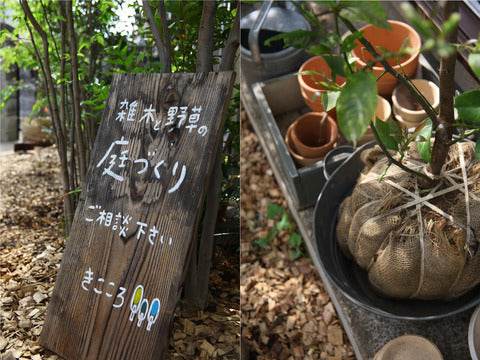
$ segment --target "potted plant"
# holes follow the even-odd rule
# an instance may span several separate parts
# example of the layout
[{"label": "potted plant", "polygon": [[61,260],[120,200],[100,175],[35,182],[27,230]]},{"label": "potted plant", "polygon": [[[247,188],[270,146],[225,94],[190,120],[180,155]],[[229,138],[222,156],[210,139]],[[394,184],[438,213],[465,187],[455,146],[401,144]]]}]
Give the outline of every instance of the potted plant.
[{"label": "potted plant", "polygon": [[[380,2],[341,2],[330,1],[328,10],[334,14],[336,32],[331,35],[311,13],[308,17],[319,30],[321,40],[309,48],[328,60],[333,75],[346,77],[346,83],[339,89],[327,92],[321,98],[326,111],[335,107],[340,130],[354,145],[370,125],[379,147],[368,151],[366,168],[371,171],[356,179],[365,165],[359,163],[360,154],[355,152],[345,166],[352,166],[347,169],[337,169],[338,177],[329,179],[319,198],[315,212],[314,229],[322,264],[333,281],[350,298],[373,311],[390,316],[431,318],[462,310],[480,301],[478,286],[475,295],[463,296],[480,283],[480,248],[476,234],[480,234],[480,224],[476,221],[480,216],[480,204],[476,177],[480,167],[476,159],[480,154],[480,145],[471,144],[459,145],[462,138],[480,132],[480,90],[469,91],[454,98],[454,69],[457,48],[472,50],[468,63],[480,77],[480,42],[455,45],[459,17],[456,2],[446,2],[443,11],[443,23],[440,29],[421,17],[408,4],[403,7],[407,17],[426,39],[421,50],[435,51],[441,57],[440,76],[440,107],[438,113],[415,86],[402,68],[395,70],[388,60],[416,51],[405,45],[394,51],[383,48],[375,48],[352,23],[362,21],[381,28],[391,28]],[[387,121],[371,121],[377,105],[377,78],[371,70],[378,63],[409,91],[428,116],[411,133],[401,128],[392,118]],[[359,41],[364,51],[372,57],[360,68],[352,66],[351,52]],[[315,40],[310,31],[302,35],[298,32],[284,36],[285,42],[305,47],[305,38]],[[339,32],[339,21],[352,33],[342,38]],[[428,299],[451,300],[452,308],[442,302],[424,303]],[[336,228],[330,223],[340,205],[339,220]],[[339,254],[332,244],[336,235],[343,255]],[[402,299],[421,299],[403,303],[389,298]],[[353,195],[343,201],[354,186]],[[357,275],[358,267],[364,270],[363,275]],[[454,115],[454,107],[458,112],[458,119]],[[347,264],[345,257],[354,261]]]}]

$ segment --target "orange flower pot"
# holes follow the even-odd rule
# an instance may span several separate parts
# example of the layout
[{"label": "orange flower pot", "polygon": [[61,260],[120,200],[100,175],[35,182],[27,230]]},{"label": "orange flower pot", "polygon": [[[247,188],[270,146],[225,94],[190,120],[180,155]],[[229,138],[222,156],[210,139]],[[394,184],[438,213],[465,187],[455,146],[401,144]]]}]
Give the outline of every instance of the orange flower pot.
[{"label": "orange flower pot", "polygon": [[[320,82],[325,82],[325,77],[331,77],[331,71],[328,65],[321,56],[315,56],[306,61],[299,69],[299,73],[306,71],[312,71],[320,74],[324,74],[326,76],[318,75],[298,75],[298,80],[303,98],[307,106],[314,112],[323,112],[324,110],[321,101],[322,93],[327,91],[324,87],[317,83]],[[341,85],[345,83],[345,78],[336,76],[336,84]]]},{"label": "orange flower pot", "polygon": [[291,139],[297,153],[307,158],[320,158],[333,148],[338,138],[338,126],[333,118],[325,114],[325,112],[321,113],[314,112],[305,114],[300,117],[292,124]]},{"label": "orange flower pot", "polygon": [[[411,54],[404,55],[398,59],[401,65],[400,67],[395,60],[391,59],[387,60],[398,73],[404,71],[408,77],[412,77],[416,74],[421,44],[421,39],[418,33],[410,26],[402,22],[389,20],[392,30],[388,30],[369,25],[363,27],[358,31],[364,31],[364,37],[379,51],[377,47],[381,46],[393,52],[399,51],[404,41],[408,38],[408,46],[414,50]],[[387,73],[377,81],[378,93],[383,96],[390,96],[395,88],[397,81],[391,74]],[[373,58],[359,41],[356,39],[357,45],[352,51],[352,55],[358,59],[354,62],[357,69],[365,66],[368,61],[373,60]],[[384,72],[384,67],[378,62],[372,69],[377,78]]]}]

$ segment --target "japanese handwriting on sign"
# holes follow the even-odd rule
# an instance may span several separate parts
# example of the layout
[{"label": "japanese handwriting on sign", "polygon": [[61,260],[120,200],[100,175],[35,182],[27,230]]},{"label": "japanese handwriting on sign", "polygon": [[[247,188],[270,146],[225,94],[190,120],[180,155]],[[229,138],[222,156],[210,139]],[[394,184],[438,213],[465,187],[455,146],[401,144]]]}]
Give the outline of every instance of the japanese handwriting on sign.
[{"label": "japanese handwriting on sign", "polygon": [[199,125],[200,116],[202,111],[202,106],[196,105],[192,107],[184,106],[170,106],[165,114],[161,113],[157,115],[157,110],[153,108],[153,104],[149,104],[149,106],[143,109],[143,112],[138,111],[139,104],[136,100],[130,103],[126,98],[120,103],[119,110],[116,116],[115,120],[119,122],[134,122],[137,116],[137,112],[139,112],[138,118],[138,123],[152,124],[155,131],[160,131],[163,124],[167,131],[171,132],[175,128],[179,129],[183,127],[188,130],[188,133],[196,132],[203,137],[207,134],[209,128],[205,125]]},{"label": "japanese handwriting on sign", "polygon": [[[146,330],[151,332],[151,327],[156,321],[159,315],[160,305],[160,299],[154,298],[149,304],[149,300],[145,297],[144,287],[141,285],[137,285],[130,300],[130,314],[129,319],[132,323],[136,315],[137,317],[137,327],[140,328],[145,318],[147,323]],[[108,285],[104,285],[107,283],[104,278],[97,278],[95,282],[91,283],[94,279],[92,270],[89,268],[85,271],[85,275],[81,283],[82,289],[88,293],[91,289],[97,295],[106,297],[107,298],[113,298],[114,294],[108,291],[115,288],[115,282],[108,282]],[[117,308],[121,308],[125,302],[125,295],[127,289],[120,286],[113,302],[112,307]]]},{"label": "japanese handwriting on sign", "polygon": [[[122,174],[123,169],[126,167],[126,162],[130,160],[128,156],[128,149],[122,149],[123,146],[127,146],[130,142],[122,136],[120,140],[114,141],[107,150],[101,160],[97,163],[96,168],[100,168],[103,166],[102,176],[107,175],[118,181],[124,181],[124,178]],[[179,167],[179,162],[176,160],[171,171],[172,176],[177,178],[176,182],[171,188],[167,190],[167,193],[172,193],[178,190],[185,178],[187,170],[186,166],[182,165],[180,171],[177,171]],[[139,164],[137,174],[141,175],[146,172],[151,162],[147,159],[142,158],[133,160],[134,165]],[[153,167],[153,171],[155,178],[159,180],[161,177],[160,169],[163,167],[168,167],[164,160],[159,160]],[[120,147],[120,156],[112,151],[116,146]]]},{"label": "japanese handwriting on sign", "polygon": [[[116,231],[118,230],[118,235],[123,238],[126,238],[126,232],[128,231],[128,227],[133,218],[132,215],[120,213],[120,212],[115,213],[104,209],[99,205],[91,205],[87,207],[94,215],[90,214],[85,217],[85,221],[90,223],[94,222],[98,224]],[[163,245],[164,243],[172,246],[173,240],[170,236],[167,241],[165,236],[160,234],[159,228],[158,230],[155,225],[150,227],[147,223],[136,221],[137,228],[136,233],[136,237],[139,241],[144,236],[152,246],[158,241]]]},{"label": "japanese handwriting on sign", "polygon": [[[109,292],[111,289],[115,289],[115,282],[108,282],[108,286],[105,286],[105,278],[97,278],[96,282],[93,285],[93,292],[98,295],[104,294],[107,298],[111,298],[115,295],[113,293]],[[91,286],[93,279],[93,273],[90,267],[85,271],[85,275],[81,284],[82,289],[87,292],[91,290]],[[118,291],[115,297],[115,300],[112,306],[115,308],[119,308],[123,306],[125,298],[124,297],[126,290],[124,287],[119,287]]]}]

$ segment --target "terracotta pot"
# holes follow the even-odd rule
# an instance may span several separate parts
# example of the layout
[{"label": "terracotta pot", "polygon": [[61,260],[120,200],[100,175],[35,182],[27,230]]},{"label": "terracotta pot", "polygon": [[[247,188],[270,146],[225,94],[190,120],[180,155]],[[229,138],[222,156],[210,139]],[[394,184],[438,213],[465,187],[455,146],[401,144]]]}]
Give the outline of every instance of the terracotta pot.
[{"label": "terracotta pot", "polygon": [[[327,91],[324,87],[318,84],[319,81],[325,81],[325,77],[320,75],[302,75],[298,74],[298,80],[302,95],[307,106],[315,112],[323,112],[324,110],[321,104],[321,94]],[[308,71],[313,71],[320,74],[324,74],[329,78],[331,75],[331,70],[327,64],[321,56],[315,56],[308,60],[300,67],[299,72]],[[345,78],[337,76],[336,82],[339,86],[345,83]]]},{"label": "terracotta pot", "polygon": [[333,148],[338,138],[338,127],[334,119],[326,114],[325,112],[321,113],[314,112],[305,114],[300,117],[292,124],[291,137],[293,145],[299,154],[307,158],[318,158],[323,156]]},{"label": "terracotta pot", "polygon": [[[398,59],[400,61],[401,67],[392,59],[388,61],[396,71],[402,72],[402,68],[408,77],[414,77],[418,66],[418,60],[421,44],[421,39],[418,33],[409,25],[398,21],[389,21],[392,31],[368,25],[363,27],[358,31],[364,31],[364,37],[378,50],[377,46],[381,46],[393,52],[397,52],[408,37],[408,47],[414,49],[413,53],[403,56]],[[392,75],[387,73],[377,81],[378,93],[383,96],[390,96],[394,89],[397,81]],[[364,48],[360,41],[356,40],[358,45],[352,51],[353,56],[358,58],[355,62],[356,68],[361,68],[365,66],[367,61],[374,59]],[[377,78],[384,72],[384,68],[379,62],[372,68]]]},{"label": "terracotta pot", "polygon": [[436,345],[424,337],[416,335],[404,335],[390,341],[375,355],[374,360],[393,360],[398,359],[421,360],[443,360],[443,356]]},{"label": "terracotta pot", "polygon": [[[410,93],[403,85],[398,85],[393,92],[392,98],[394,113],[398,121],[408,127],[415,127],[428,116],[427,114]],[[440,95],[438,86],[432,82],[421,79],[413,79],[412,82],[414,85],[432,106],[435,110],[439,110]]]},{"label": "terracotta pot", "polygon": [[[378,95],[377,96],[377,100],[378,100],[376,109],[375,114],[379,119],[383,121],[387,121],[390,117],[392,113],[390,103],[384,98]],[[370,127],[369,127],[358,143],[358,145],[362,145],[371,140],[375,140],[374,134]],[[371,120],[374,121],[374,118]]]},{"label": "terracotta pot", "polygon": [[309,166],[323,159],[325,157],[324,156],[313,158],[307,158],[299,154],[293,144],[291,137],[293,125],[293,122],[289,127],[286,134],[285,138],[285,142],[288,150],[293,159],[296,164],[302,167]]}]

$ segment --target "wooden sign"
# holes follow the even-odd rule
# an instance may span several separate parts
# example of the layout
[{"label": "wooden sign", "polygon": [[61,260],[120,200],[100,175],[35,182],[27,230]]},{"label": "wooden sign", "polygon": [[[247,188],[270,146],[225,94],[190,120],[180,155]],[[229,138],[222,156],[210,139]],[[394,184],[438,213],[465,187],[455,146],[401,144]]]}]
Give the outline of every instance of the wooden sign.
[{"label": "wooden sign", "polygon": [[233,72],[202,74],[115,74],[94,148],[90,165],[40,339],[41,344],[69,360],[80,359],[161,359],[168,345],[168,335],[194,236],[210,172],[223,129],[224,120],[233,83]]}]

